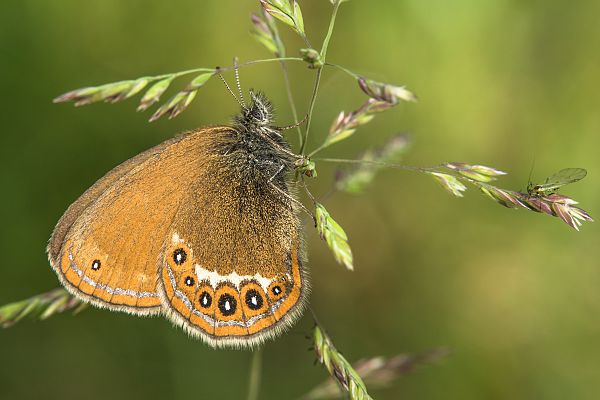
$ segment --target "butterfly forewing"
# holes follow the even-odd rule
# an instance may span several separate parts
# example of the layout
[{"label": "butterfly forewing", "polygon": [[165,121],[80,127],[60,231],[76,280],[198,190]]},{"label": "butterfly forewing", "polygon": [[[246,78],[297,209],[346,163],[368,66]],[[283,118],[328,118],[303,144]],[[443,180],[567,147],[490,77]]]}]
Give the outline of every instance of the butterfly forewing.
[{"label": "butterfly forewing", "polygon": [[[161,144],[118,166],[95,184],[69,208],[56,227],[48,247],[50,262],[67,289],[77,296],[96,305],[137,314],[159,313],[162,304],[157,289],[157,265],[166,233],[176,214],[178,205],[195,178],[195,172],[202,169],[202,157],[190,159],[187,155],[198,153],[205,147],[204,139],[216,128],[184,135]],[[188,171],[184,175],[179,171]]]}]

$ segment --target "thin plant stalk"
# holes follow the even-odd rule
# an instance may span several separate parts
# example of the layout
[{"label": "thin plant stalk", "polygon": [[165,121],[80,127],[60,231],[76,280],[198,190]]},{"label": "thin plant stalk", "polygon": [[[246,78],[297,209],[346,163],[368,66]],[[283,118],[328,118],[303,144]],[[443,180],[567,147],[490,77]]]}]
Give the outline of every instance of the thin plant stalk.
[{"label": "thin plant stalk", "polygon": [[320,83],[321,76],[322,72],[322,69],[318,69],[313,90],[311,97],[307,119],[307,123],[305,132],[304,139],[301,146],[300,153],[304,155],[309,133],[312,120],[312,116],[317,95]]},{"label": "thin plant stalk", "polygon": [[328,158],[315,158],[316,161],[347,164],[368,164],[390,168],[410,171],[425,172],[429,172],[441,167],[442,165],[431,167],[417,167],[413,166],[390,163],[386,162],[382,162],[370,160],[350,159]]},{"label": "thin plant stalk", "polygon": [[298,135],[299,144],[302,148],[303,142],[303,138],[302,131],[298,123],[298,114],[293,95],[287,67],[285,61],[281,61],[281,66],[288,100],[292,113],[294,124],[297,125],[296,128]]},{"label": "thin plant stalk", "polygon": [[[316,76],[313,91],[310,102],[304,138],[300,151],[301,154],[304,155],[309,134],[313,112],[318,92],[323,68],[318,68]],[[338,0],[334,4],[328,30],[321,49],[320,55],[323,62],[325,62],[328,47],[333,31],[338,9],[342,1]]]},{"label": "thin plant stalk", "polygon": [[359,79],[361,76],[342,66],[338,64],[330,63],[324,63],[325,66],[328,66],[336,68],[347,74],[356,79]]},{"label": "thin plant stalk", "polygon": [[324,143],[322,144],[311,152],[309,153],[307,157],[310,158],[311,158],[316,154],[328,146],[328,145]]},{"label": "thin plant stalk", "polygon": [[261,380],[262,370],[262,348],[256,350],[252,353],[252,357],[251,361],[249,379],[247,400],[258,400]]}]

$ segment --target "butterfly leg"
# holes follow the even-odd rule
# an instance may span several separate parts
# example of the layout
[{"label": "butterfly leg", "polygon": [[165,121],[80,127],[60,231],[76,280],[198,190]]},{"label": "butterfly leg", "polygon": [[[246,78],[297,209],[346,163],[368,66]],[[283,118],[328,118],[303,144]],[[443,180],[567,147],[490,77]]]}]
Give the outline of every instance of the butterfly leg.
[{"label": "butterfly leg", "polygon": [[268,179],[268,182],[271,183],[274,179],[285,167],[284,165],[280,165],[279,169]]},{"label": "butterfly leg", "polygon": [[299,201],[281,189],[271,182],[269,182],[270,186],[278,192],[284,197],[297,205],[310,216],[314,221],[315,217],[300,201]]}]

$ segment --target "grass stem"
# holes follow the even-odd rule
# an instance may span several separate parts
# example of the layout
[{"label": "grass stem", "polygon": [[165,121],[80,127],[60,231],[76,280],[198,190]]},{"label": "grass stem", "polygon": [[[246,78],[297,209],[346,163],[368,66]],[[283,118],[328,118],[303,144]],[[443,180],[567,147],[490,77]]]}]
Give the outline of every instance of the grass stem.
[{"label": "grass stem", "polygon": [[253,351],[251,360],[247,400],[259,400],[259,395],[260,386],[262,371],[262,349],[258,349]]},{"label": "grass stem", "polygon": [[[310,102],[304,138],[300,151],[301,154],[304,155],[309,135],[314,108],[318,92],[323,69],[319,68],[317,71],[313,91]],[[341,1],[337,0],[334,4],[332,14],[331,16],[327,34],[323,42],[320,54],[322,62],[326,62],[326,56],[329,44],[333,31],[337,14]]]}]

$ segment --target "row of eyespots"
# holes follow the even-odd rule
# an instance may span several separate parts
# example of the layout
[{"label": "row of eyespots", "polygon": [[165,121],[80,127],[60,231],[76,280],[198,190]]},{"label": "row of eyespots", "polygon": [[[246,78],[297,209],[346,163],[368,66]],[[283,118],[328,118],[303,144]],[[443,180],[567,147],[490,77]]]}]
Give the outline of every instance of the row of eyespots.
[{"label": "row of eyespots", "polygon": [[[225,316],[229,316],[234,314],[237,308],[237,301],[235,297],[227,293],[220,295],[218,302],[218,307],[221,313]],[[253,289],[246,292],[245,301],[246,305],[252,310],[257,310],[261,309],[264,303],[263,296]],[[213,302],[213,297],[207,290],[203,290],[199,295],[197,301],[198,304],[201,309],[210,309]]]},{"label": "row of eyespots", "polygon": [[[230,293],[217,294],[218,299],[217,304],[218,309],[223,316],[228,317],[235,314],[238,308],[238,302],[237,297]],[[255,289],[248,289],[245,293],[242,299],[249,310],[254,311],[262,310],[266,304],[266,300],[263,292]],[[213,300],[212,289],[206,289],[206,288],[201,291],[197,297],[196,303],[200,310],[210,311],[213,305]]]},{"label": "row of eyespots", "polygon": [[[252,295],[246,300],[248,306],[252,309],[259,309],[262,304],[262,298],[255,290]],[[187,259],[187,255],[186,251],[182,248],[177,248],[173,253],[173,260],[177,266],[182,265]],[[272,293],[275,298],[278,298],[283,292],[282,286],[286,286],[286,282],[275,282],[275,284],[270,287]],[[195,279],[191,276],[186,276],[184,283],[189,287],[195,286]],[[261,301],[261,305],[257,305],[257,301]],[[97,259],[94,263],[98,262],[98,269],[99,267],[99,262]]]},{"label": "row of eyespots", "polygon": [[[229,286],[224,286],[217,289],[216,296],[212,287],[207,284],[201,284],[196,293],[194,302],[199,310],[207,314],[211,314],[215,305],[222,317],[229,317],[233,316],[237,313],[239,308],[238,299],[244,302],[246,308],[245,313],[250,317],[266,312],[268,309],[268,302],[265,293],[256,282],[250,282],[243,286],[239,298],[237,290]],[[269,300],[273,303],[283,297],[286,291],[283,282],[271,286],[270,291]],[[195,279],[191,276],[186,276],[183,282],[189,282]]]},{"label": "row of eyespots", "polygon": [[[261,314],[267,310],[267,303],[266,296],[262,288],[253,280],[242,285],[241,292],[241,299],[247,307],[246,313],[250,317]],[[217,289],[217,298],[216,305],[221,316],[236,319],[236,314],[239,308],[237,297],[238,291],[232,287],[228,286],[224,286]],[[212,287],[206,284],[199,284],[199,288],[196,292],[195,301],[197,305],[198,309],[208,314],[212,312],[214,306],[213,301],[214,291]],[[274,303],[283,297],[287,291],[288,285],[286,278],[280,278],[274,280],[268,288],[268,296],[270,301]],[[182,248],[176,248],[172,254],[172,259],[176,266],[180,266],[185,263],[188,258],[186,250]],[[183,284],[191,290],[196,286],[196,280],[191,272],[183,277]],[[225,291],[225,293],[218,294],[219,291]]]}]

